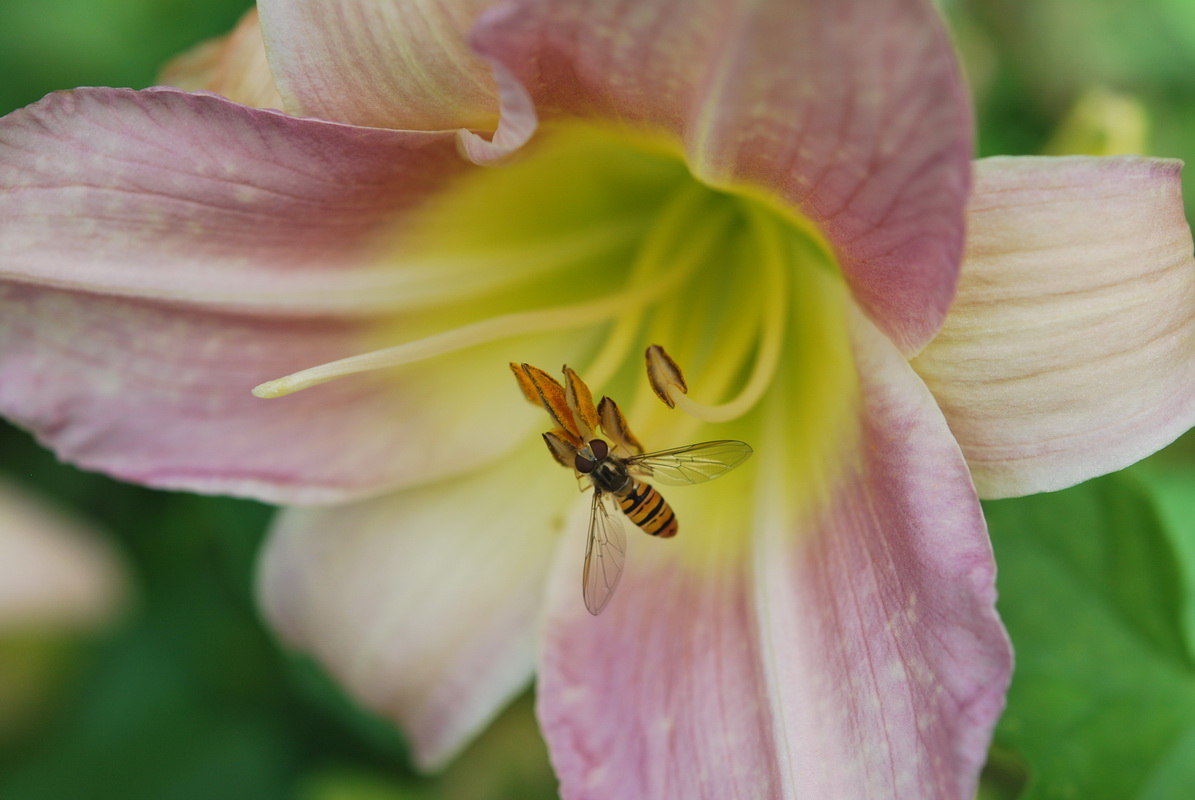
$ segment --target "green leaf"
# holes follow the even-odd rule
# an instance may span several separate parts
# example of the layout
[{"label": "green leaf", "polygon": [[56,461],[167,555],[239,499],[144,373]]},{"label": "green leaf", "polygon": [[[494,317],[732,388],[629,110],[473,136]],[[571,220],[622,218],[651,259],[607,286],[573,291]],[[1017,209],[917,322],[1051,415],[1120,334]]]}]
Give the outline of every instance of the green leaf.
[{"label": "green leaf", "polygon": [[1145,483],[1155,502],[1158,515],[1173,547],[1176,567],[1182,577],[1184,590],[1178,611],[1180,629],[1189,657],[1195,663],[1195,468],[1163,468],[1160,461],[1149,461],[1138,466],[1132,473]]},{"label": "green leaf", "polygon": [[1189,797],[1195,782],[1195,627],[1195,470],[1144,465],[1061,492],[988,503],[986,509],[999,567],[1000,608],[1018,654],[1007,711],[996,733],[997,746],[1019,753],[1030,773],[1023,799],[1070,798],[1121,800]]}]

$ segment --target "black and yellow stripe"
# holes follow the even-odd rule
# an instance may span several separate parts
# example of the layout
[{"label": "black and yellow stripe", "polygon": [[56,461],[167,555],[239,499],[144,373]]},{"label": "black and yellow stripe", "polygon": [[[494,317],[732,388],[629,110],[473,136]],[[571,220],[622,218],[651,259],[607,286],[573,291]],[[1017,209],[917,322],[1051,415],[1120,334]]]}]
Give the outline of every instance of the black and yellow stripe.
[{"label": "black and yellow stripe", "polygon": [[632,479],[625,494],[621,494],[619,500],[621,508],[628,518],[648,534],[665,538],[673,536],[678,532],[678,525],[674,512],[659,492],[649,485]]}]

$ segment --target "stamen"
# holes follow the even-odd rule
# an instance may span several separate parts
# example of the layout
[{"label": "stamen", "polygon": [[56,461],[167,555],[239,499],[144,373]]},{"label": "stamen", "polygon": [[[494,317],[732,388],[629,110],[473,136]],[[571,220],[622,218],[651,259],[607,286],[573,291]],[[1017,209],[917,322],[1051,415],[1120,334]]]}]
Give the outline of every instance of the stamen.
[{"label": "stamen", "polygon": [[725,403],[707,404],[694,400],[687,395],[679,369],[660,347],[654,363],[652,348],[648,350],[648,373],[653,389],[687,414],[705,422],[725,422],[738,418],[752,409],[771,384],[777,368],[787,326],[789,253],[784,234],[777,221],[765,211],[749,207],[748,214],[760,246],[762,272],[760,290],[763,312],[760,323],[759,342],[751,375],[737,396]]},{"label": "stamen", "polygon": [[[346,376],[409,363],[454,352],[505,338],[583,327],[623,314],[640,310],[664,296],[688,277],[701,262],[703,257],[731,221],[731,214],[724,204],[718,204],[716,214],[697,214],[701,205],[709,196],[708,190],[694,182],[667,204],[647,236],[632,268],[632,281],[626,288],[602,298],[582,303],[503,315],[395,346],[327,363],[261,384],[251,391],[256,397],[275,398]],[[668,270],[640,282],[633,278],[658,266],[668,266]]]},{"label": "stamen", "polygon": [[558,427],[567,430],[580,444],[582,434],[567,398],[567,390],[547,373],[529,364],[522,364],[521,368],[534,390],[540,404]]},{"label": "stamen", "polygon": [[582,445],[580,441],[575,439],[571,433],[562,429],[543,433],[542,436],[550,451],[557,462],[569,469],[573,469],[575,455]]},{"label": "stamen", "polygon": [[[693,220],[685,207],[684,213],[662,214],[651,235],[638,252],[630,273],[630,285],[634,287],[644,285],[650,275],[668,261],[675,258],[675,252],[679,242],[683,242],[693,226]],[[612,377],[624,360],[627,353],[634,343],[646,309],[645,304],[625,309],[604,341],[601,349],[586,371],[590,383],[595,386],[602,386]],[[693,191],[683,194],[681,199],[696,198],[705,193]],[[711,221],[720,229],[728,220],[725,216]]]},{"label": "stamen", "polygon": [[671,390],[676,390],[683,394],[687,393],[688,388],[682,372],[676,363],[660,345],[652,345],[647,348],[646,355],[646,365],[649,384],[658,397],[670,408],[675,408],[675,404],[670,395]]},{"label": "stamen", "polygon": [[565,365],[563,369],[565,384],[566,403],[572,414],[582,438],[586,441],[591,440],[600,422],[598,413],[589,388],[572,369]]},{"label": "stamen", "polygon": [[623,456],[644,453],[643,446],[630,430],[622,411],[610,397],[604,395],[598,407],[601,428],[622,452]]}]

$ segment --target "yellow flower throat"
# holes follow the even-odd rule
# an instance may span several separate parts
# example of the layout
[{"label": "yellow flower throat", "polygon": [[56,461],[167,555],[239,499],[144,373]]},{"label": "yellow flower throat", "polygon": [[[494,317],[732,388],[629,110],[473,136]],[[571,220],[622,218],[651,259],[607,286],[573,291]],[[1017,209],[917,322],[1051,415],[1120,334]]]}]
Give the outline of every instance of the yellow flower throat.
[{"label": "yellow flower throat", "polygon": [[[845,326],[848,293],[823,240],[806,221],[753,191],[705,184],[688,171],[679,147],[619,132],[573,125],[542,129],[533,142],[503,166],[468,171],[411,220],[379,236],[379,261],[426,278],[423,293],[401,323],[387,329],[387,345],[269,381],[252,390],[259,398],[279,397],[342,377],[430,359],[485,344],[532,335],[577,338],[578,353],[570,357],[592,386],[623,399],[636,426],[654,448],[703,438],[780,439],[793,463],[817,464],[836,444],[831,442],[853,405],[856,384]],[[641,355],[651,343],[661,343],[694,381],[693,393],[668,392],[680,415],[654,402]]]}]

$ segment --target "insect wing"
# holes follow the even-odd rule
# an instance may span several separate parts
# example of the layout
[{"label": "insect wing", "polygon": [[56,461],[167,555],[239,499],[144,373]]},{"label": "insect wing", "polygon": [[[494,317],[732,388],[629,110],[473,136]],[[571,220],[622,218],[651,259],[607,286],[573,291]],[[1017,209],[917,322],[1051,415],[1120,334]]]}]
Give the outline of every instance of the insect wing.
[{"label": "insect wing", "polygon": [[708,481],[716,478],[740,465],[754,452],[745,442],[734,440],[717,440],[635,456],[625,459],[628,471],[656,482],[667,485],[686,485]]},{"label": "insect wing", "polygon": [[606,494],[595,488],[593,499],[583,573],[583,594],[585,605],[592,615],[599,615],[612,596],[623,572],[626,546],[622,524],[617,516],[611,516],[604,500]]}]

